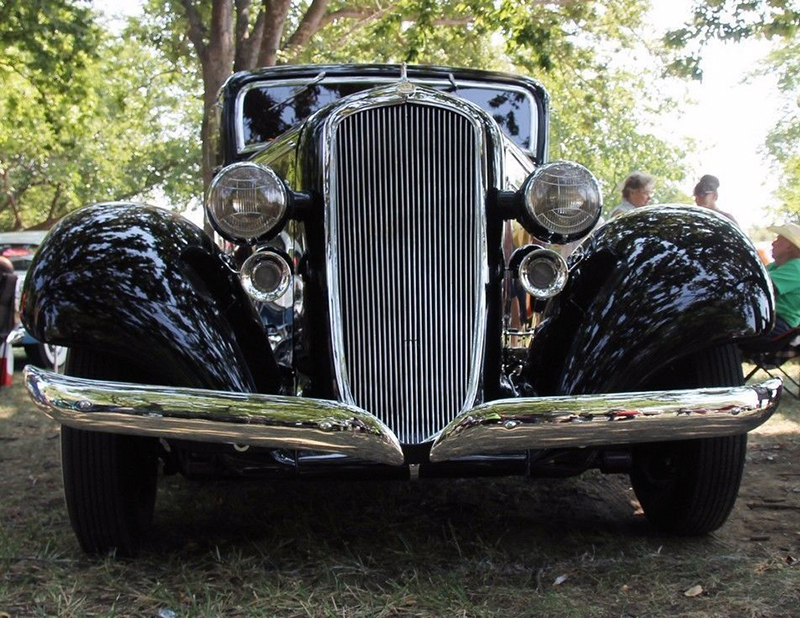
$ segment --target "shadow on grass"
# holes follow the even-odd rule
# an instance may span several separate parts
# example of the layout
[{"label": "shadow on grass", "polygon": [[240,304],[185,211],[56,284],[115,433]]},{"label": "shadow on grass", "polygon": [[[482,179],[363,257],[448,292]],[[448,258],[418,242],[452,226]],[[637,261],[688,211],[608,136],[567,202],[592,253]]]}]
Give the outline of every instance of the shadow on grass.
[{"label": "shadow on grass", "polygon": [[[627,476],[591,472],[571,479],[495,479],[421,480],[417,482],[251,481],[190,482],[180,477],[161,477],[154,526],[139,557],[134,560],[83,556],[70,529],[61,495],[56,426],[31,409],[17,385],[1,399],[0,434],[8,437],[0,457],[3,490],[0,511],[0,614],[76,616],[154,616],[167,609],[181,616],[575,616],[797,616],[800,571],[789,564],[787,555],[800,555],[796,508],[800,508],[796,464],[800,446],[797,433],[753,434],[740,500],[730,521],[716,534],[700,539],[673,539],[656,534],[636,511]],[[797,420],[798,407],[787,398],[780,411]],[[697,584],[704,588],[700,597],[686,597],[684,592]]]},{"label": "shadow on grass", "polygon": [[420,561],[481,560],[489,555],[502,556],[505,561],[538,555],[544,560],[556,560],[575,555],[578,549],[624,543],[624,539],[657,538],[642,516],[637,515],[626,477],[610,477],[590,472],[579,479],[529,480],[520,478],[419,481],[415,483],[303,481],[216,483],[197,484],[169,478],[163,485],[154,533],[145,550],[151,554],[203,553],[214,547],[235,545],[266,558],[275,565],[307,560],[316,555],[326,561],[342,559],[370,560],[394,571]]}]

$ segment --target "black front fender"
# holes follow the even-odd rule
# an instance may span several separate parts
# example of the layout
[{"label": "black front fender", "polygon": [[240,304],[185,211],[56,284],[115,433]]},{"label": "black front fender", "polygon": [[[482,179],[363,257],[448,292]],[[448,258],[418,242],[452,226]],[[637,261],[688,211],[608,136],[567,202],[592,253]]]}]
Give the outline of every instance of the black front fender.
[{"label": "black front fender", "polygon": [[564,291],[549,306],[531,348],[527,370],[532,387],[540,394],[592,393],[636,390],[665,365],[708,347],[768,332],[774,319],[774,301],[771,283],[756,251],[745,235],[725,218],[695,207],[645,207],[611,221],[599,229],[580,247],[571,261],[570,279]]},{"label": "black front fender", "polygon": [[70,347],[95,349],[130,359],[166,384],[235,391],[279,392],[279,377],[267,337],[252,305],[215,244],[203,231],[179,216],[157,208],[128,203],[94,205],[71,214],[55,227],[41,246],[29,270],[22,296],[22,319],[27,329],[39,340]]}]

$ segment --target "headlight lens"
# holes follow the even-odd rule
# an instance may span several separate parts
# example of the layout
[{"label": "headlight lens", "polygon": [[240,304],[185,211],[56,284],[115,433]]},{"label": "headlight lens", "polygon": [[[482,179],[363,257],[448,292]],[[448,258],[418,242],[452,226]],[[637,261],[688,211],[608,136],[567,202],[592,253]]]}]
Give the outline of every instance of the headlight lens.
[{"label": "headlight lens", "polygon": [[525,226],[536,237],[547,242],[566,243],[584,236],[593,228],[599,218],[602,205],[602,198],[597,180],[589,170],[579,164],[565,161],[556,161],[542,166],[532,173],[524,186]]},{"label": "headlight lens", "polygon": [[562,291],[566,284],[568,276],[568,268],[563,258],[557,253],[548,249],[538,249],[530,252],[522,259],[519,268],[518,275],[523,288],[537,299],[548,299]]},{"label": "headlight lens", "polygon": [[211,183],[207,205],[208,213],[218,232],[230,241],[251,241],[264,237],[276,228],[284,218],[288,204],[288,192],[284,184],[270,168],[253,162],[245,162],[231,165],[220,171]]},{"label": "headlight lens", "polygon": [[245,261],[241,269],[241,279],[244,290],[253,298],[260,302],[273,302],[284,296],[289,289],[292,281],[291,267],[285,258],[279,254],[271,251],[262,251],[254,254]]}]

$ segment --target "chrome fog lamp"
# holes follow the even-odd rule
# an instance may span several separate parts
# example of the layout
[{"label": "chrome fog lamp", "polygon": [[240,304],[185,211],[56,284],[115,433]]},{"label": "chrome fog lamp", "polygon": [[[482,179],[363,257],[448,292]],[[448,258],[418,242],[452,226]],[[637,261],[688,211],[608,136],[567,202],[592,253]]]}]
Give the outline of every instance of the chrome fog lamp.
[{"label": "chrome fog lamp", "polygon": [[564,161],[557,161],[540,166],[530,175],[523,188],[524,206],[521,221],[528,231],[536,237],[546,242],[564,244],[585,236],[596,224],[600,216],[602,205],[602,199],[599,185],[593,174],[583,166],[576,163]]},{"label": "chrome fog lamp", "polygon": [[547,249],[537,249],[526,254],[520,262],[518,273],[520,282],[526,292],[538,299],[548,299],[556,295],[563,290],[568,278],[568,269],[565,261],[557,252]]},{"label": "chrome fog lamp", "polygon": [[272,232],[277,232],[286,217],[289,200],[289,193],[283,182],[269,167],[253,162],[242,162],[225,167],[215,177],[210,186],[206,207],[210,219],[215,228],[223,237],[233,242],[251,242],[266,237]]},{"label": "chrome fog lamp", "polygon": [[258,252],[250,256],[242,265],[240,274],[242,285],[247,294],[257,301],[262,302],[274,302],[281,298],[290,288],[292,281],[292,268],[285,257],[276,252],[267,250]]}]

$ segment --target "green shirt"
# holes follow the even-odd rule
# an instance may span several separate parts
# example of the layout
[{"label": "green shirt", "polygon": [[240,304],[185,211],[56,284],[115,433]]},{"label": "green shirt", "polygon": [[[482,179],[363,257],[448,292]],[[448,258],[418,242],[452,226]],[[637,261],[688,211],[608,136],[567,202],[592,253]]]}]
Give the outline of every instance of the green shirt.
[{"label": "green shirt", "polygon": [[782,318],[793,328],[800,324],[800,258],[794,258],[779,266],[774,262],[766,266],[776,290],[776,312]]}]

